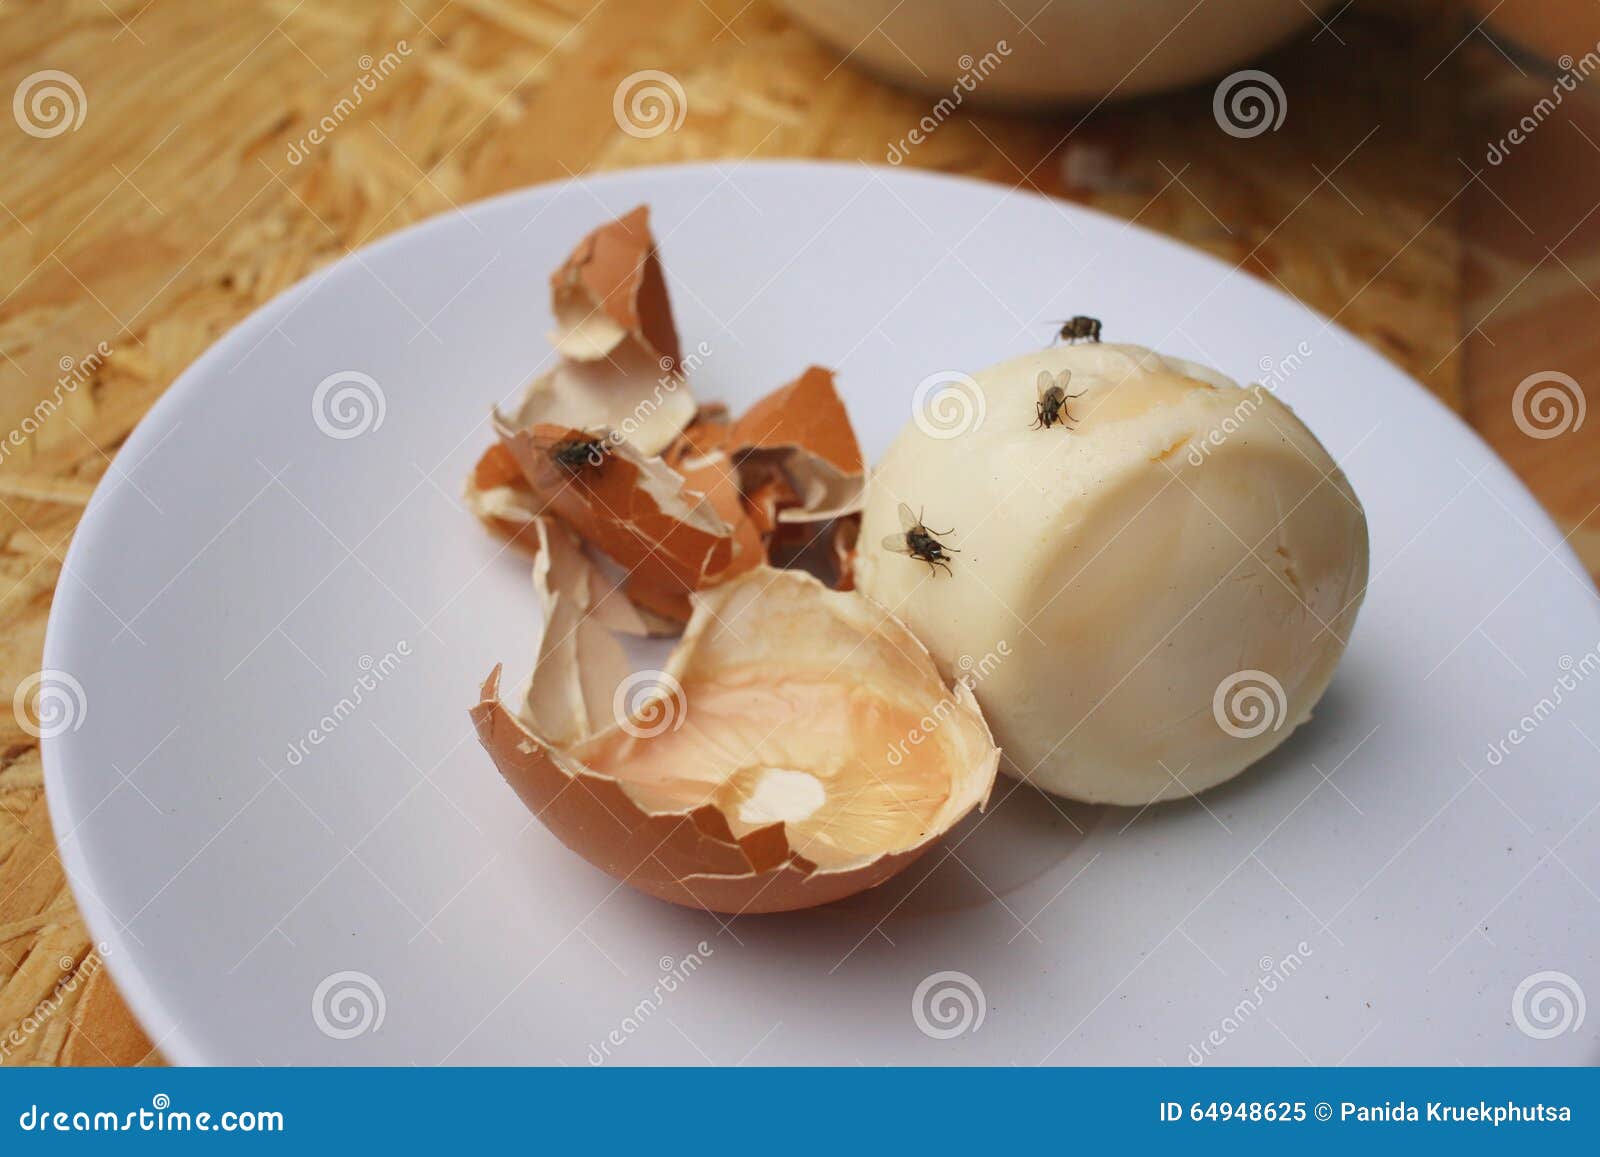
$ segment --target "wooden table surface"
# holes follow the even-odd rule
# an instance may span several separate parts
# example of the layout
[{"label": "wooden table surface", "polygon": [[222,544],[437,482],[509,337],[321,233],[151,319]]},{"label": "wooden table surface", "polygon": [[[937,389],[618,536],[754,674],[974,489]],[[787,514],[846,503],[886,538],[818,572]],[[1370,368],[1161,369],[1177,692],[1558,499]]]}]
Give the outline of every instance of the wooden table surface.
[{"label": "wooden table surface", "polygon": [[[308,273],[403,225],[505,189],[597,171],[672,161],[794,156],[876,162],[928,110],[929,100],[868,78],[765,0],[419,0],[331,5],[280,0],[220,8],[210,0],[15,0],[0,7],[0,75],[6,94],[45,68],[67,73],[82,86],[83,122],[51,137],[0,124],[0,432],[13,431],[0,456],[0,685],[9,693],[40,667],[46,616],[80,512],[132,427],[179,373],[230,326]],[[1217,131],[1209,84],[1160,97],[1032,116],[959,112],[906,162],[1035,189],[1094,205],[1208,250],[1329,314],[1403,367],[1474,424],[1533,487],[1593,571],[1599,569],[1600,418],[1554,439],[1528,438],[1513,421],[1512,390],[1527,373],[1558,368],[1581,380],[1594,363],[1600,218],[1583,214],[1596,192],[1594,107],[1565,109],[1574,124],[1540,127],[1538,160],[1488,168],[1483,145],[1550,87],[1527,57],[1497,47],[1450,3],[1355,4],[1256,64],[1285,81],[1291,108],[1281,131],[1241,140]],[[19,717],[0,719],[0,1064],[156,1063],[159,1056],[126,1012],[77,912],[54,847],[36,741]],[[646,67],[671,72],[688,97],[682,127],[646,140],[619,132],[611,107],[621,78]],[[291,150],[373,64],[405,41],[402,62],[299,164]],[[1549,174],[1565,165],[1571,180],[1552,193]]]}]

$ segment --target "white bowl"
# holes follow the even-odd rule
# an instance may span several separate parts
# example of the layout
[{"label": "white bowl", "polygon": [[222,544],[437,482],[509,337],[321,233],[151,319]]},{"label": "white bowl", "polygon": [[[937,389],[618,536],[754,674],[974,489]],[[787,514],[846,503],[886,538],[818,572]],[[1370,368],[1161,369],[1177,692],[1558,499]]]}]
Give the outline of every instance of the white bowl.
[{"label": "white bowl", "polygon": [[[1592,1028],[1534,1019],[1569,979],[1598,992],[1600,937],[1589,882],[1600,880],[1600,796],[1591,737],[1600,736],[1600,676],[1580,681],[1600,633],[1594,589],[1554,526],[1513,474],[1446,408],[1356,338],[1240,270],[1116,218],[989,183],[841,163],[644,168],[523,190],[415,225],[317,272],[242,323],[188,369],[128,439],[73,538],[45,643],[53,717],[42,747],[50,810],[67,874],[103,958],[150,1036],[174,1063],[827,1064],[1296,1064],[1593,1063]],[[866,456],[875,461],[910,418],[919,380],[1047,345],[1054,320],[1091,306],[1111,337],[1131,337],[1239,378],[1267,373],[1363,496],[1372,536],[1373,579],[1350,648],[1315,718],[1255,769],[1199,799],[1136,811],[1062,804],[1008,781],[956,837],[881,889],[814,911],[724,922],[635,893],[573,855],[520,804],[474,738],[467,712],[494,662],[525,675],[540,633],[528,564],[458,508],[458,485],[493,436],[487,416],[549,363],[542,278],[595,223],[648,201],[685,348],[709,351],[693,373],[696,395],[741,409],[810,361],[834,367]],[[931,1010],[966,986],[982,1017],[960,1029]],[[1236,1025],[1231,1014],[1251,991],[1268,1003]],[[1548,695],[1561,699],[1558,715],[1518,722]]]},{"label": "white bowl", "polygon": [[1040,11],[1040,0],[916,0],[780,0],[796,19],[849,55],[851,62],[915,90],[990,105],[1021,105],[1133,96],[1177,87],[1211,76],[1261,53],[1297,31],[1331,5],[1331,0],[1233,0],[1226,4],[1194,4],[1192,0],[1055,0]]}]

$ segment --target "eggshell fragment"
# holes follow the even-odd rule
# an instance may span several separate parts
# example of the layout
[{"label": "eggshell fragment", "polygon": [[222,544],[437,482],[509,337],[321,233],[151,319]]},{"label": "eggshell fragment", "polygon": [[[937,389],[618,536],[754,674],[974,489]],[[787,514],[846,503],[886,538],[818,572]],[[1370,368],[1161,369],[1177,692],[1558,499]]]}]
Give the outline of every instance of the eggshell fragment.
[{"label": "eggshell fragment", "polygon": [[626,339],[639,343],[663,371],[675,369],[680,359],[680,347],[658,251],[649,226],[649,206],[641,205],[619,218],[597,228],[580,241],[562,267],[551,275],[552,304],[558,326],[551,343],[566,357],[584,361],[607,357]]},{"label": "eggshell fragment", "polygon": [[469,510],[493,531],[506,537],[527,550],[537,549],[532,526],[545,505],[545,501],[528,485],[515,459],[506,447],[497,443],[490,446],[478,460],[464,487],[463,498]]},{"label": "eggshell fragment", "polygon": [[864,460],[830,370],[812,365],[801,376],[758,401],[733,427],[728,441],[741,453],[777,466],[799,499],[799,506],[780,509],[777,516],[780,521],[806,522],[825,521],[860,509],[865,478]]},{"label": "eggshell fragment", "polygon": [[679,341],[655,243],[648,226],[648,209],[643,206],[587,235],[551,279],[552,307],[558,323],[551,340],[562,357],[556,368],[532,381],[516,411],[505,419],[510,425],[560,424],[584,429],[603,428],[647,455],[660,454],[694,418],[697,406],[681,372]]},{"label": "eggshell fragment", "polygon": [[626,656],[614,634],[647,635],[650,630],[633,605],[610,587],[583,552],[581,541],[565,526],[548,518],[536,518],[532,525],[539,547],[532,578],[545,612],[545,625],[536,662],[524,700],[526,715],[552,743],[573,743],[593,735],[612,722],[611,697],[618,682],[629,672]]},{"label": "eggshell fragment", "polygon": [[836,521],[833,528],[830,543],[835,572],[834,588],[840,590],[853,590],[855,585],[854,571],[860,531],[861,515],[853,515]]},{"label": "eggshell fragment", "polygon": [[663,460],[676,469],[683,469],[686,462],[692,470],[696,461],[709,455],[727,451],[731,425],[724,416],[710,415],[703,408],[696,418],[662,454]]},{"label": "eggshell fragment", "polygon": [[[865,465],[830,370],[815,366],[761,400],[735,423],[724,405],[697,406],[679,370],[679,341],[645,206],[586,235],[551,279],[558,366],[534,380],[514,412],[493,414],[500,443],[484,455],[466,484],[466,503],[481,520],[528,550],[538,547],[531,528],[537,515],[552,513],[628,572],[623,589],[653,633],[673,633],[690,615],[689,595],[770,562],[796,560],[820,541],[824,565],[847,583],[847,561],[834,523],[860,511]],[[552,461],[548,449],[561,439],[604,441],[605,462],[570,469]]]},{"label": "eggshell fragment", "polygon": [[[612,725],[573,745],[560,744],[544,731],[548,721],[514,715],[499,699],[499,668],[488,677],[472,714],[480,739],[511,786],[561,841],[600,869],[652,895],[687,906],[734,914],[782,911],[827,903],[881,883],[905,867],[990,794],[1000,757],[967,685],[946,688],[926,651],[900,622],[861,596],[831,591],[809,576],[762,567],[695,596],[691,622],[665,668],[668,696],[622,712]],[[585,661],[575,649],[546,652],[563,664]],[[593,710],[587,716],[563,729],[579,735],[595,723]]]},{"label": "eggshell fragment", "polygon": [[627,441],[642,454],[654,456],[666,449],[690,421],[697,407],[686,383],[674,373],[661,373],[636,345],[625,342],[603,360],[594,362],[563,361],[553,370],[533,380],[516,410],[498,420],[517,427],[546,424],[611,431],[617,440]]},{"label": "eggshell fragment", "polygon": [[681,461],[676,471],[683,477],[685,492],[690,495],[700,495],[731,530],[733,541],[731,556],[725,568],[707,575],[704,586],[727,580],[766,561],[766,549],[756,522],[752,520],[742,495],[740,479],[735,463],[725,451],[718,451]]},{"label": "eggshell fragment", "polygon": [[735,531],[718,514],[710,499],[686,490],[685,478],[656,457],[646,457],[624,441],[610,445],[598,465],[584,465],[570,472],[552,462],[550,443],[592,435],[574,429],[544,425],[519,430],[499,424],[501,441],[518,465],[533,491],[546,501],[546,509],[582,533],[583,537],[631,573],[633,584],[684,596],[727,570],[734,557]]},{"label": "eggshell fragment", "polygon": [[763,536],[771,536],[778,528],[780,511],[800,503],[800,497],[775,464],[767,464],[763,469],[746,462],[741,471],[749,479],[755,479],[746,494],[747,504],[754,522]]}]

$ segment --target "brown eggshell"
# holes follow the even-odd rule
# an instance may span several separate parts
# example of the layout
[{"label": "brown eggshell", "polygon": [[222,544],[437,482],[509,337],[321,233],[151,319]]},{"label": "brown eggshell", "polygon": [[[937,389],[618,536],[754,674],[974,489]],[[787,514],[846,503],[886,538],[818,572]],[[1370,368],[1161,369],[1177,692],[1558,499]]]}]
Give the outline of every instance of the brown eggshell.
[{"label": "brown eggshell", "polygon": [[595,773],[541,745],[499,701],[497,666],[482,687],[479,703],[471,712],[479,739],[519,798],[565,846],[608,874],[658,898],[684,906],[729,914],[755,914],[807,908],[849,896],[888,880],[925,852],[932,842],[898,855],[888,855],[850,873],[818,873],[814,865],[789,851],[779,823],[738,840],[720,811],[709,804],[682,814],[653,815],[640,808],[614,779]]},{"label": "brown eggshell", "polygon": [[492,531],[509,539],[520,548],[532,553],[538,549],[532,525],[543,509],[545,503],[526,482],[515,459],[503,445],[496,443],[487,448],[476,464],[464,487],[463,498],[469,510]]},{"label": "brown eggshell", "polygon": [[865,462],[830,370],[813,365],[797,378],[757,402],[733,427],[728,441],[756,467],[771,463],[781,470],[800,499],[798,505],[779,510],[780,521],[825,521],[860,509],[865,480]]},{"label": "brown eggshell", "polygon": [[641,579],[638,573],[629,574],[624,586],[627,596],[645,617],[666,625],[666,629],[651,633],[665,636],[679,635],[693,612],[688,591],[666,589]]},{"label": "brown eggshell", "polygon": [[689,496],[700,495],[732,530],[733,548],[728,564],[721,570],[707,574],[704,586],[727,580],[766,561],[766,553],[760,532],[745,505],[735,464],[724,450],[717,450],[697,456],[681,458],[675,470],[683,477],[686,492]]},{"label": "brown eggshell", "polygon": [[496,415],[499,422],[518,427],[546,424],[609,432],[615,439],[628,442],[642,454],[655,456],[671,445],[692,419],[697,405],[683,377],[660,371],[651,355],[637,343],[625,341],[603,359],[589,362],[567,359],[531,382],[518,406],[510,415]]},{"label": "brown eggshell", "polygon": [[864,461],[831,370],[811,365],[800,376],[759,400],[734,424],[731,440],[743,449],[802,449],[830,464],[842,474],[862,474]]},{"label": "brown eggshell", "polygon": [[777,464],[769,460],[761,461],[746,459],[740,467],[742,477],[746,480],[746,504],[759,531],[764,537],[769,536],[778,528],[780,511],[800,504],[800,498]]},{"label": "brown eggshell", "polygon": [[861,518],[860,513],[839,518],[834,524],[830,543],[835,571],[833,586],[839,590],[853,590],[855,586],[854,579],[854,570]]},{"label": "brown eggshell", "polygon": [[558,326],[550,338],[561,358],[554,368],[532,380],[515,412],[501,420],[516,427],[550,424],[607,431],[649,456],[661,453],[694,418],[698,409],[680,368],[680,347],[658,254],[648,226],[648,210],[642,206],[588,234],[551,278],[552,307]]},{"label": "brown eggshell", "polygon": [[683,460],[697,458],[720,450],[727,451],[732,428],[725,406],[702,407],[693,420],[682,432],[676,441],[663,452],[663,459],[676,469]]},{"label": "brown eggshell", "polygon": [[634,606],[608,585],[583,550],[581,540],[563,524],[543,516],[532,524],[538,547],[532,579],[544,610],[545,626],[524,703],[527,716],[553,743],[568,744],[585,740],[613,722],[611,698],[618,683],[628,672],[627,658],[615,635],[643,636],[651,632]]},{"label": "brown eggshell", "polygon": [[655,241],[649,227],[649,209],[644,204],[595,230],[582,239],[562,267],[551,276],[552,302],[559,327],[552,342],[563,355],[581,361],[607,357],[624,338],[632,338],[647,350],[662,372],[675,370],[680,363],[680,345]]},{"label": "brown eggshell", "polygon": [[[576,748],[557,746],[507,709],[500,700],[498,666],[485,682],[471,715],[482,744],[519,797],[567,847],[612,876],[666,901],[731,914],[774,912],[825,904],[884,882],[916,859],[974,807],[984,806],[1000,757],[968,687],[946,690],[927,653],[903,625],[860,596],[832,593],[807,575],[762,569],[695,597],[695,615],[667,667],[687,696],[681,710],[692,720],[698,680],[725,669],[738,672],[747,658],[769,662],[791,654],[798,640],[814,639],[829,652],[813,661],[833,667],[845,686],[877,685],[899,701],[912,694],[927,697],[926,711],[941,707],[949,713],[933,740],[947,762],[950,790],[928,830],[914,843],[824,869],[791,849],[785,823],[771,823],[737,835],[723,811],[712,803],[654,808],[645,800],[662,797],[673,770],[635,747],[654,741],[605,730]],[[615,754],[619,751],[651,768],[651,781],[628,784],[587,764],[581,752]],[[718,785],[693,781],[707,798]]]},{"label": "brown eggshell", "polygon": [[668,595],[685,595],[705,585],[709,576],[724,573],[734,558],[736,531],[720,518],[710,499],[686,490],[684,478],[657,458],[647,458],[623,441],[611,444],[600,463],[570,473],[552,463],[548,446],[555,441],[586,436],[580,431],[545,424],[516,430],[500,424],[500,439],[533,491],[545,500],[550,511],[630,573],[632,586],[644,585]]}]

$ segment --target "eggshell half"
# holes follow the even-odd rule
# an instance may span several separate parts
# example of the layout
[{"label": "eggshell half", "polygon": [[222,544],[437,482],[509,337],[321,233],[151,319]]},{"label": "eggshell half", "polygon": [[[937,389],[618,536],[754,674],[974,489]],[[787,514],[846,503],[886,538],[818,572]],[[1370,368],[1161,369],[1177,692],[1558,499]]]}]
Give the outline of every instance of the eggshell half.
[{"label": "eggshell half", "polygon": [[[694,617],[665,669],[673,694],[647,730],[630,714],[585,739],[559,745],[534,721],[514,714],[499,699],[499,667],[489,676],[471,713],[481,741],[522,800],[565,845],[608,874],[669,902],[732,914],[782,911],[825,903],[882,883],[907,866],[990,794],[1000,755],[966,685],[947,688],[921,644],[899,622],[863,597],[829,590],[808,575],[760,568],[694,597]],[[913,741],[897,728],[907,718],[927,726]],[[792,695],[816,708],[803,715],[784,707]],[[573,648],[562,662],[582,662]],[[881,748],[886,736],[901,746]]]}]

